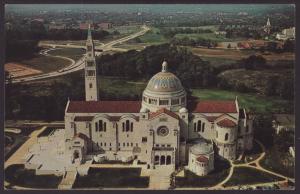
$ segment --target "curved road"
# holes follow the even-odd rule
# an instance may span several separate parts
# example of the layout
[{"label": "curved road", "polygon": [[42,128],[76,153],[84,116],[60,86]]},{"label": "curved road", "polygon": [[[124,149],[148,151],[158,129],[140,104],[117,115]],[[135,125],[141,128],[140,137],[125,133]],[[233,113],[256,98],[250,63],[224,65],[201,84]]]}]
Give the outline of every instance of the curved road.
[{"label": "curved road", "polygon": [[[73,63],[69,66],[64,68],[57,71],[52,72],[43,74],[26,77],[22,78],[18,78],[12,79],[12,83],[16,83],[23,82],[38,80],[48,78],[54,77],[67,74],[70,73],[80,70],[84,68],[84,55],[83,57],[74,63]],[[141,27],[141,31],[138,32],[128,36],[118,39],[102,45],[100,46],[96,46],[95,49],[100,49],[104,51],[113,50],[124,51],[124,49],[114,48],[113,47],[114,45],[122,43],[134,38],[135,38],[144,34],[151,29],[145,25]],[[48,44],[43,44],[43,46],[50,46],[54,48],[56,47],[73,48],[78,48],[78,46],[74,45],[66,44],[68,45]],[[80,49],[83,46],[79,46]],[[43,54],[47,54],[45,51]]]}]

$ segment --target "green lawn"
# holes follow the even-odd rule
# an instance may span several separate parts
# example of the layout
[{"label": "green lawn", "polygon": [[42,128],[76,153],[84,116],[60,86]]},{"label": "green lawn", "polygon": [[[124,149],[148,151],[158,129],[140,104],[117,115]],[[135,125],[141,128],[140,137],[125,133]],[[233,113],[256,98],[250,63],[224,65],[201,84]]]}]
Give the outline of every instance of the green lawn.
[{"label": "green lawn", "polygon": [[31,170],[25,169],[23,164],[15,164],[17,165],[12,165],[6,168],[5,173],[5,180],[10,183],[11,183],[11,186],[14,185],[25,187],[35,188],[48,189],[53,189],[57,188],[62,179],[61,175],[60,177],[53,175],[35,175],[35,171]]},{"label": "green lawn", "polygon": [[140,177],[141,168],[90,168],[87,176],[78,176],[75,181],[73,188],[147,188],[149,184],[149,177]]},{"label": "green lawn", "polygon": [[85,50],[84,49],[76,48],[65,48],[61,49],[58,49],[49,51],[48,54],[56,56],[56,55],[70,58],[74,60],[77,60],[81,58],[85,52]]},{"label": "green lawn", "polygon": [[181,39],[185,37],[192,39],[196,39],[195,40],[199,38],[204,39],[208,39],[210,40],[219,42],[224,41],[229,41],[229,39],[228,39],[223,35],[217,35],[213,33],[192,33],[190,34],[177,34],[176,33],[175,38]]},{"label": "green lawn", "polygon": [[125,79],[120,78],[108,77],[100,76],[100,88],[108,97],[111,96],[117,96],[121,98],[124,97],[133,97],[137,98],[141,97],[142,93],[145,88],[147,83],[143,82],[132,82]]},{"label": "green lawn", "polygon": [[268,97],[262,96],[252,93],[243,93],[232,91],[223,90],[217,89],[192,89],[192,96],[194,96],[200,99],[205,100],[234,100],[237,95],[240,106],[246,108],[247,110],[251,110],[257,112],[272,112],[281,110],[281,109],[289,104],[289,102],[288,101],[277,98]]},{"label": "green lawn", "polygon": [[262,166],[267,169],[289,177],[294,177],[295,170],[294,168],[295,158],[292,158],[290,154],[288,152],[284,153],[281,152],[276,149],[277,148],[273,146],[273,147],[267,150],[264,159],[260,162],[261,166]]},{"label": "green lawn", "polygon": [[188,170],[185,170],[185,177],[176,177],[175,183],[177,188],[178,187],[209,187],[214,186],[220,182],[228,176],[229,172],[230,165],[228,161],[226,160],[222,160],[218,158],[215,158],[215,169],[207,175],[205,176],[199,176]]},{"label": "green lawn", "polygon": [[143,35],[139,37],[138,37],[141,41],[143,43],[161,44],[168,42],[168,40],[160,33],[160,29],[159,28],[151,27],[151,29]]},{"label": "green lawn", "polygon": [[31,59],[19,61],[19,63],[24,64],[35,69],[37,69],[46,73],[58,70],[70,65],[71,62],[68,60],[60,58],[48,56],[44,56],[40,55]]},{"label": "green lawn", "polygon": [[202,59],[209,62],[212,66],[216,67],[230,65],[236,62],[237,60],[230,58],[232,59],[226,58],[221,58],[211,57],[201,56],[201,60]]},{"label": "green lawn", "polygon": [[278,181],[284,180],[282,178],[257,170],[253,168],[247,167],[235,167],[233,173],[232,177],[230,178],[228,182],[226,182],[224,186],[226,187],[242,185],[255,184],[260,183],[264,183]]}]

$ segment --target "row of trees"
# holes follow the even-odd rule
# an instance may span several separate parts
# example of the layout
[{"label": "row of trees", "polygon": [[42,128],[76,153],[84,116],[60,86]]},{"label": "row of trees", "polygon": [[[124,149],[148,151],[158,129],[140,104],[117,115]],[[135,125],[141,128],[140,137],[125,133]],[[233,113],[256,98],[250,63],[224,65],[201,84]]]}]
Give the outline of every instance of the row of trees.
[{"label": "row of trees", "polygon": [[200,46],[209,48],[214,47],[216,47],[218,43],[215,41],[209,39],[199,38],[195,39],[187,37],[182,37],[184,38],[172,38],[170,41],[171,44],[183,46],[194,46],[192,47]]},{"label": "row of trees", "polygon": [[[87,30],[75,29],[54,29],[46,30],[42,28],[33,29],[29,28],[11,28],[13,29],[8,29],[6,32],[6,38],[10,40],[37,40],[37,41],[45,39],[48,40],[85,40],[87,37]],[[93,32],[93,38],[96,39],[102,39],[111,34],[107,31],[102,30],[98,30]]]},{"label": "row of trees", "polygon": [[212,33],[212,30],[208,29],[196,28],[161,28],[161,31],[160,29],[161,34],[165,36],[167,38],[172,38],[177,34],[193,34],[198,33],[196,34],[205,33]]}]

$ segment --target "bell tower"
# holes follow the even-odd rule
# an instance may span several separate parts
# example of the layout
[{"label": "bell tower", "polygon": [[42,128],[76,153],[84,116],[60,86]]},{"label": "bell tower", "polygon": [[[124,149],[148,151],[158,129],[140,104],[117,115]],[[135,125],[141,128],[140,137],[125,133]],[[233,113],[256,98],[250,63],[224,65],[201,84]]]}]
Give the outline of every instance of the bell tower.
[{"label": "bell tower", "polygon": [[89,25],[88,31],[88,35],[86,45],[85,67],[85,89],[86,101],[98,101],[99,99],[98,76],[97,78],[97,67],[95,58],[94,45],[91,32],[91,26]]}]

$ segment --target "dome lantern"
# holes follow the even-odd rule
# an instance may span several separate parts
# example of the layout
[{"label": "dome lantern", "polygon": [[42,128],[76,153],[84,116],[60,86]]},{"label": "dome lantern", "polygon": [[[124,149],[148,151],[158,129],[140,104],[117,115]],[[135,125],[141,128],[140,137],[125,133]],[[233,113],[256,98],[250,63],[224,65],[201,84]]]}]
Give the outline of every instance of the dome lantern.
[{"label": "dome lantern", "polygon": [[165,60],[162,64],[162,72],[167,72],[168,71],[167,67],[168,69],[168,64]]}]

